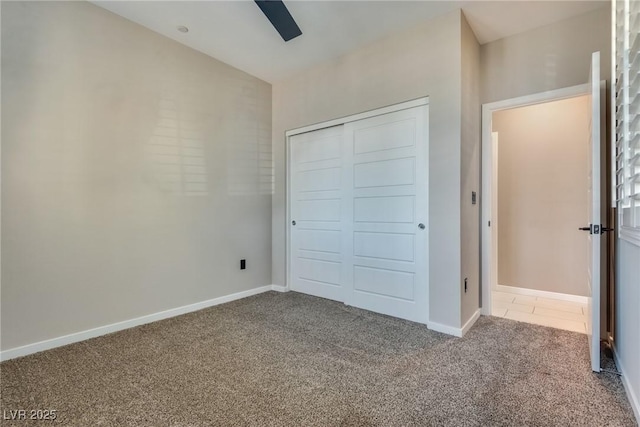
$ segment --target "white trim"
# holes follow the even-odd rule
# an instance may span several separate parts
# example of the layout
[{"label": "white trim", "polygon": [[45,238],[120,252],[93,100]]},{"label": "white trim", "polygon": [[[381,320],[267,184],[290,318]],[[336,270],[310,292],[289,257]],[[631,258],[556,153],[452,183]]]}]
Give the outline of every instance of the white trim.
[{"label": "white trim", "polygon": [[458,328],[434,322],[427,322],[427,329],[453,336],[460,338],[464,336],[471,328],[479,318],[482,310],[478,309],[465,324],[462,328]]},{"label": "white trim", "polygon": [[619,372],[621,373],[621,380],[625,390],[629,403],[633,410],[637,423],[640,424],[640,399],[635,393],[629,382],[628,378],[618,356],[615,345],[611,348],[613,349],[614,360]]},{"label": "white trim", "polygon": [[481,207],[481,293],[482,297],[481,306],[481,314],[486,315],[491,315],[491,250],[492,238],[488,223],[491,219],[491,193],[492,171],[492,113],[502,110],[575,97],[588,94],[590,89],[588,84],[574,86],[490,103],[482,104],[482,135],[481,154],[482,158]]},{"label": "white trim", "polygon": [[477,309],[475,312],[467,322],[463,326],[461,332],[462,336],[467,335],[465,334],[469,331],[479,318],[481,314],[481,310]]},{"label": "white trim", "polygon": [[285,135],[285,226],[285,282],[285,286],[289,291],[291,288],[291,267],[290,263],[291,257],[291,234],[290,225],[292,220],[291,217],[291,198],[290,194],[291,190],[291,185],[290,181],[291,173],[291,158],[290,137]]},{"label": "white trim", "polygon": [[401,103],[363,112],[361,113],[314,124],[299,128],[290,130],[285,132],[285,137],[288,138],[295,135],[331,127],[380,115],[386,114],[429,104],[428,97],[423,97]]},{"label": "white trim", "polygon": [[496,285],[494,290],[496,291],[509,293],[513,294],[531,296],[547,298],[578,303],[586,305],[589,299],[588,297],[576,295],[560,293],[524,288],[501,285]]},{"label": "white trim", "polygon": [[179,307],[131,319],[70,334],[6,350],[0,352],[0,361],[3,361],[82,341],[115,332],[173,317],[244,298],[273,290],[278,290],[283,287],[273,285],[268,285],[200,302]]},{"label": "white trim", "polygon": [[434,331],[457,337],[462,337],[462,329],[434,322],[427,322],[427,328]]},{"label": "white trim", "polygon": [[273,284],[271,286],[271,290],[278,292],[287,292],[290,290],[287,287]]},{"label": "white trim", "polygon": [[483,111],[488,108],[493,112],[512,108],[521,107],[565,99],[581,96],[590,93],[590,85],[587,83],[578,85],[557,89],[519,97],[483,104]]},{"label": "white trim", "polygon": [[499,174],[498,170],[499,166],[498,160],[499,140],[499,132],[492,132],[492,171],[490,188],[490,192],[486,197],[491,200],[490,213],[492,227],[488,227],[491,234],[491,259],[490,263],[491,273],[490,277],[491,281],[490,285],[490,289],[495,289],[498,279],[498,259],[499,249],[498,230],[499,226],[498,197],[498,186]]}]

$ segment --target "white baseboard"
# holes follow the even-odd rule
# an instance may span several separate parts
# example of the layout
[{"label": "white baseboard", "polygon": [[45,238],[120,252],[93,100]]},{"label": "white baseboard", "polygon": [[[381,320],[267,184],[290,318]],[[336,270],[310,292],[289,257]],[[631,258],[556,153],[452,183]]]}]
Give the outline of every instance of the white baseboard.
[{"label": "white baseboard", "polygon": [[450,335],[457,337],[463,337],[471,328],[479,318],[481,314],[481,310],[477,309],[475,313],[471,317],[465,324],[462,328],[458,328],[446,325],[441,324],[436,322],[428,322],[427,325],[428,329],[438,332]]},{"label": "white baseboard", "polygon": [[278,292],[288,292],[289,290],[286,286],[282,286],[273,284],[271,286],[271,290]]},{"label": "white baseboard", "polygon": [[462,337],[462,329],[430,321],[427,324],[427,328],[434,331],[457,337]]},{"label": "white baseboard", "polygon": [[621,374],[621,379],[629,401],[634,413],[637,423],[640,424],[640,399],[635,393],[629,382],[628,378],[625,372],[624,366],[621,364],[614,344],[613,349],[613,353],[615,362],[618,369]]},{"label": "white baseboard", "polygon": [[462,330],[462,336],[466,335],[466,334],[471,328],[479,318],[481,314],[481,310],[477,309],[476,311],[467,322],[463,325]]},{"label": "white baseboard", "polygon": [[281,292],[286,288],[281,286],[271,285],[261,287],[224,296],[163,311],[120,322],[115,323],[34,343],[2,351],[0,351],[0,361],[3,361],[82,341],[115,332],[153,322],[173,317],[229,302],[273,290]]},{"label": "white baseboard", "polygon": [[588,304],[588,297],[568,294],[522,288],[514,287],[512,286],[496,285],[494,291],[506,292],[521,295],[540,297],[548,298],[579,303],[582,304]]}]

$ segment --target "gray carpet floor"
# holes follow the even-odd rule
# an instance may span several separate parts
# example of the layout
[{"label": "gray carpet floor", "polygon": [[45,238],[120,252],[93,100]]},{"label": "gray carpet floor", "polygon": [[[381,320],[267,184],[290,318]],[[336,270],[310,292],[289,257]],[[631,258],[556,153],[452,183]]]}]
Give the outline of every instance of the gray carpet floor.
[{"label": "gray carpet floor", "polygon": [[[619,378],[611,374],[594,374],[589,370],[587,336],[493,317],[482,317],[462,340],[431,331],[421,325],[360,310],[337,303],[292,292],[284,294],[270,292],[242,300],[14,360],[0,363],[1,410],[30,409],[57,409],[58,419],[54,422],[38,421],[32,425],[116,426],[632,426],[636,424]],[[4,420],[2,424],[25,426],[30,422]]]}]

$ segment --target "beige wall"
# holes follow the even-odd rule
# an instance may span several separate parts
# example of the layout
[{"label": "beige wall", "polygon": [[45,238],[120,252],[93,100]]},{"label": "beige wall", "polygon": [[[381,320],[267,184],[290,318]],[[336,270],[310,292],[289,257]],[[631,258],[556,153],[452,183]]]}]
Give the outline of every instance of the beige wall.
[{"label": "beige wall", "polygon": [[[479,307],[480,287],[479,243],[480,237],[479,225],[480,187],[480,101],[479,97],[480,87],[480,47],[472,30],[463,15],[462,28],[462,110],[461,133],[461,191],[460,195],[461,217],[461,272],[462,276],[461,301],[461,316],[463,325],[471,318]],[[477,195],[476,204],[472,204],[472,194],[475,190]],[[468,278],[467,292],[464,291],[464,278]]]},{"label": "beige wall", "polygon": [[493,116],[493,131],[498,132],[498,284],[502,285],[584,296],[588,295],[587,276],[587,235],[577,229],[587,224],[589,203],[587,189],[590,107],[586,96],[496,112]]},{"label": "beige wall", "polygon": [[298,74],[273,85],[273,148],[275,167],[275,191],[273,199],[273,284],[285,285],[285,131],[334,118],[341,117],[424,96],[429,96],[430,108],[429,186],[430,306],[431,321],[458,328],[461,323],[460,303],[461,267],[460,243],[461,239],[460,195],[461,181],[460,133],[461,121],[461,11],[456,11],[438,19],[372,44]]},{"label": "beige wall", "polygon": [[[85,2],[9,2],[2,5],[2,266],[1,334],[3,350],[269,284],[271,279],[271,86],[266,83]],[[239,258],[247,258],[248,270],[239,271]]]},{"label": "beige wall", "polygon": [[481,48],[481,103],[487,103],[586,83],[588,79],[592,52],[601,51],[601,77],[609,81],[611,73],[610,67],[611,43],[610,9],[609,2],[603,2],[603,8],[543,27],[485,44]]}]

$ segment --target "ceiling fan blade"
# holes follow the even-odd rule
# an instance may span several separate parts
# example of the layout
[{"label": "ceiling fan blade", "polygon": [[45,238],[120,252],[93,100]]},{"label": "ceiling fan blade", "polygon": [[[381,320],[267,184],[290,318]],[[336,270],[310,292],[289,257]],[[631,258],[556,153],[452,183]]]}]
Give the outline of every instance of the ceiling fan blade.
[{"label": "ceiling fan blade", "polygon": [[302,32],[284,4],[281,0],[254,0],[255,2],[272,24],[282,37],[285,42],[301,35]]}]

